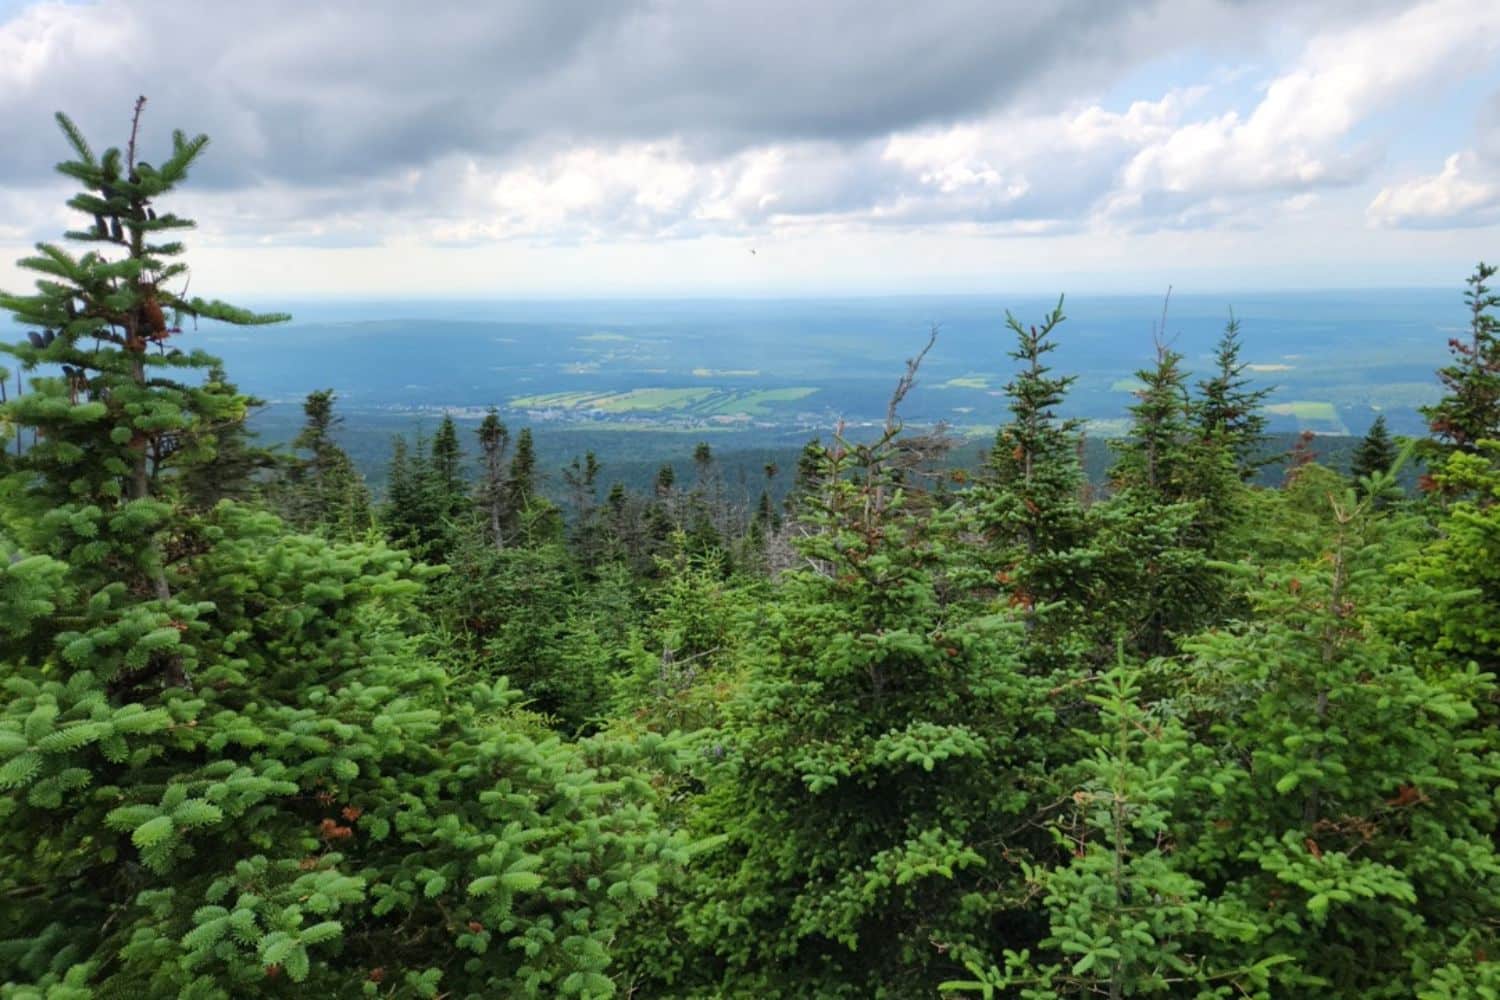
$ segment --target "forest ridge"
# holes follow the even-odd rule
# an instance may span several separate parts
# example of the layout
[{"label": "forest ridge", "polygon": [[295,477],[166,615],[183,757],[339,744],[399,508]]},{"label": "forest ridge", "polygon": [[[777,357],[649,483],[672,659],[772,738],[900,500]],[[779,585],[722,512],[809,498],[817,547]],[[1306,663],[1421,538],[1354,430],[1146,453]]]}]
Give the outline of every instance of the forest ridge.
[{"label": "forest ridge", "polygon": [[665,467],[647,492],[603,484],[610,455],[581,455],[565,472],[569,517],[542,495],[532,434],[489,414],[469,441],[446,419],[430,441],[396,442],[386,496],[377,504],[337,440],[335,394],[313,392],[290,457],[264,450],[245,426],[254,402],[193,339],[198,320],[253,327],[286,320],[189,293],[183,219],[170,200],[208,144],[179,131],[154,162],[136,145],[143,98],[126,144],[99,152],[60,114],[77,227],[20,262],[36,287],[0,298],[26,336],[8,345],[0,429],[0,997],[57,1000],[114,997],[1018,997],[1492,998],[1500,995],[1500,698],[1500,296],[1484,263],[1465,282],[1469,327],[1452,339],[1423,437],[1394,441],[1377,420],[1348,477],[1319,465],[1305,440],[1276,488],[1256,484],[1265,455],[1264,387],[1253,382],[1231,319],[1209,372],[1189,373],[1161,330],[1102,489],[1083,475],[1081,427],[1059,416],[1073,380],[1048,364],[1067,328],[1063,301],[1042,317],[997,317],[997,344],[1012,360],[1007,419],[977,468],[953,468],[944,435],[904,429],[900,412],[932,340],[899,371],[878,433],[809,441],[794,469],[770,467],[759,504],[734,504],[707,444],[694,451],[691,482]]}]

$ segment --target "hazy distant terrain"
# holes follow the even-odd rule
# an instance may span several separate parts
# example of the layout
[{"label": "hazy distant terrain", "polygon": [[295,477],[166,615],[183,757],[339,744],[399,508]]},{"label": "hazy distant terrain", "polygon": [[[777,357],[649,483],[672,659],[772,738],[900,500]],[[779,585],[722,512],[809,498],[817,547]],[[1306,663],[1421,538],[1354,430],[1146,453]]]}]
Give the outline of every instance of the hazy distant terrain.
[{"label": "hazy distant terrain", "polygon": [[[612,456],[613,473],[640,480],[659,461],[686,460],[695,441],[707,440],[751,470],[843,420],[854,428],[881,420],[893,382],[935,322],[941,333],[903,412],[911,423],[947,422],[958,437],[985,437],[1006,417],[1003,389],[1013,370],[1005,310],[1028,323],[1040,319],[1056,299],[1013,297],[927,297],[850,299],[323,303],[292,305],[293,322],[265,329],[204,328],[183,338],[221,356],[240,387],[268,401],[254,423],[269,440],[288,440],[301,420],[300,401],[313,388],[337,389],[346,447],[378,484],[393,434],[434,427],[445,410],[469,427],[493,404],[513,426],[532,425],[548,465],[590,448]],[[1397,434],[1420,430],[1416,407],[1437,395],[1434,369],[1446,361],[1448,341],[1466,322],[1461,299],[1451,288],[1430,290],[1173,296],[1167,316],[1168,338],[1195,372],[1204,371],[1232,306],[1241,323],[1246,358],[1263,384],[1277,387],[1270,401],[1272,431],[1360,435],[1381,411]],[[1135,383],[1129,373],[1152,360],[1152,327],[1161,323],[1160,297],[1069,297],[1053,360],[1057,369],[1078,376],[1067,411],[1087,421],[1092,438],[1120,431]]]},{"label": "hazy distant terrain", "polygon": [[[275,411],[326,385],[337,389],[347,415],[435,416],[446,409],[476,415],[494,404],[515,424],[708,432],[756,429],[765,437],[878,419],[904,359],[921,346],[931,323],[942,331],[905,410],[909,421],[948,421],[958,432],[987,430],[1004,418],[1003,388],[1012,369],[1003,315],[1008,307],[1026,323],[1039,319],[1052,300],[952,297],[842,300],[584,301],[489,303],[318,304],[296,308],[293,323],[263,330],[204,330],[192,339],[223,357],[241,386],[274,404],[263,420],[269,431],[284,422]],[[1418,429],[1415,407],[1435,396],[1434,371],[1465,319],[1458,294],[1440,290],[1173,297],[1167,319],[1167,336],[1195,371],[1203,370],[1231,307],[1241,320],[1247,360],[1276,392],[1271,402],[1274,429],[1360,434],[1381,410],[1397,432]],[[1118,429],[1134,384],[1128,373],[1149,361],[1162,303],[1158,297],[1071,297],[1054,356],[1057,369],[1078,375],[1069,408],[1102,435]]]}]

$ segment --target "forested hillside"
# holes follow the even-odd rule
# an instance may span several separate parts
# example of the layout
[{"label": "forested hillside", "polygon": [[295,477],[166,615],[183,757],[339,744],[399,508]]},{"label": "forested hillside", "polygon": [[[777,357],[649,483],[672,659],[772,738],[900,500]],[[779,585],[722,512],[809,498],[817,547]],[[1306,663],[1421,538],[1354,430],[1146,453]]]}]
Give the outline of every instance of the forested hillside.
[{"label": "forested hillside", "polygon": [[245,427],[255,401],[195,342],[199,323],[256,327],[284,320],[192,294],[173,199],[208,141],[181,133],[149,163],[135,141],[100,153],[61,115],[76,228],[21,262],[36,287],[0,296],[26,337],[8,345],[0,429],[0,997],[221,997],[1052,998],[1057,997],[1496,998],[1500,988],[1500,325],[1494,268],[1480,264],[1461,290],[1469,311],[1420,439],[1396,439],[1377,421],[1346,474],[1318,462],[1310,437],[1270,476],[1263,399],[1231,320],[1211,368],[1189,372],[1164,330],[1139,382],[1099,482],[1088,475],[1082,428],[1061,416],[1072,380],[1051,358],[1068,334],[1064,300],[1044,316],[996,316],[992,358],[1008,359],[1007,420],[980,455],[902,423],[902,401],[921,378],[925,349],[894,371],[884,425],[859,436],[837,427],[741,481],[703,444],[638,488],[611,482],[608,450],[579,455],[547,498],[531,429],[488,418],[397,443],[379,498],[338,443],[337,395],[312,393],[291,451],[273,455]]}]

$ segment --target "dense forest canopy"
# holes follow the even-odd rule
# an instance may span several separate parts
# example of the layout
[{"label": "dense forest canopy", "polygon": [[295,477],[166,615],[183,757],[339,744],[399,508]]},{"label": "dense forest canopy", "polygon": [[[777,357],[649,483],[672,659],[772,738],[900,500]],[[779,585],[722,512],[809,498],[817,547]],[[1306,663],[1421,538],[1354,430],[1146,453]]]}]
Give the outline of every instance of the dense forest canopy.
[{"label": "dense forest canopy", "polygon": [[284,320],[192,296],[172,197],[208,144],[179,132],[154,164],[130,141],[99,154],[61,114],[78,227],[21,262],[35,290],[0,296],[26,336],[10,345],[0,422],[0,995],[17,998],[306,996],[473,997],[1500,997],[1500,700],[1500,298],[1483,263],[1466,282],[1469,328],[1453,341],[1425,438],[1396,439],[1379,420],[1356,451],[1350,476],[1321,465],[1304,439],[1268,486],[1264,392],[1239,354],[1251,332],[1229,318],[1211,370],[1190,372],[1161,326],[1102,481],[1090,480],[1080,426],[1060,416],[1073,380],[1051,360],[1067,329],[1065,300],[1041,317],[996,317],[994,351],[1011,361],[1007,419],[978,461],[956,461],[941,430],[905,428],[900,404],[921,376],[925,347],[896,372],[884,426],[857,437],[836,426],[784,462],[765,464],[748,503],[705,443],[637,489],[609,480],[610,454],[580,454],[562,474],[563,505],[545,495],[533,433],[500,417],[395,442],[380,499],[339,444],[337,394],[314,392],[290,452],[268,451],[245,427],[255,401],[193,340],[198,320],[253,326]]}]

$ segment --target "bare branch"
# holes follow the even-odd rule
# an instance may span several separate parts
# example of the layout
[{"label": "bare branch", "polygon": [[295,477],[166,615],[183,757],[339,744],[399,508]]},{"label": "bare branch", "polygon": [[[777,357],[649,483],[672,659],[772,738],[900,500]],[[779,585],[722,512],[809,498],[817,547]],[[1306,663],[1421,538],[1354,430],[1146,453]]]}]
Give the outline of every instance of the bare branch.
[{"label": "bare branch", "polygon": [[133,172],[135,164],[135,152],[140,119],[147,99],[144,95],[139,95],[134,106],[130,138],[127,147],[127,172]]},{"label": "bare branch", "polygon": [[1159,359],[1170,346],[1171,341],[1166,339],[1167,324],[1172,286],[1169,285],[1164,297],[1161,317],[1159,326],[1153,325],[1153,341]]},{"label": "bare branch", "polygon": [[885,429],[887,435],[892,435],[899,429],[898,410],[901,403],[909,392],[914,387],[920,366],[926,355],[935,343],[939,332],[939,324],[933,323],[930,328],[928,341],[919,353],[906,361],[906,369],[896,386],[888,404]]}]

